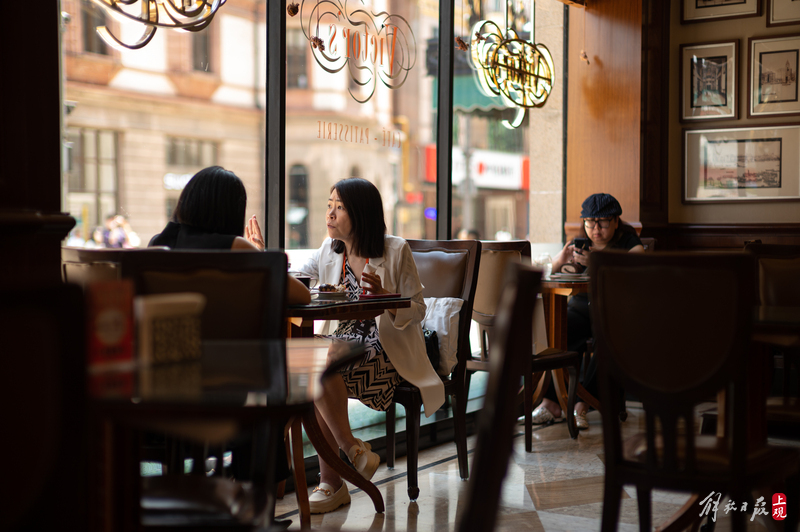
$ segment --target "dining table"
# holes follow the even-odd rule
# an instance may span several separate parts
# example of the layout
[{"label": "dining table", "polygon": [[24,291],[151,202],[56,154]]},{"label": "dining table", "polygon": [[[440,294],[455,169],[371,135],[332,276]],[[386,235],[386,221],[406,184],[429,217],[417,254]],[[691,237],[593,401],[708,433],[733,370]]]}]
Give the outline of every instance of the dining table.
[{"label": "dining table", "polygon": [[[140,442],[144,431],[157,432],[207,445],[222,445],[244,429],[254,429],[252,465],[252,511],[246,516],[253,524],[269,528],[274,512],[274,463],[287,421],[293,418],[302,419],[309,438],[319,453],[344,479],[363,490],[372,499],[376,512],[383,512],[385,507],[380,491],[342,460],[326,442],[316,420],[314,401],[320,395],[324,378],[363,355],[364,349],[361,344],[337,342],[332,350],[330,339],[295,338],[282,340],[229,340],[203,341],[201,359],[160,365],[130,367],[114,372],[111,381],[134,382],[132,387],[94,386],[89,408],[92,421],[93,469],[89,474],[97,480],[93,508],[94,530],[133,531],[148,519],[140,472]],[[109,380],[101,371],[89,377]],[[119,374],[132,371],[133,378]],[[180,479],[187,479],[188,475],[175,475]]]},{"label": "dining table", "polygon": [[385,297],[372,296],[355,298],[343,298],[329,299],[313,293],[311,302],[307,304],[289,305],[287,312],[287,316],[293,326],[289,328],[291,336],[310,337],[314,335],[314,321],[331,320],[341,321],[350,320],[362,320],[375,318],[387,310],[405,308],[410,308],[412,298],[399,296],[399,294],[391,294]]},{"label": "dining table", "polygon": [[[569,297],[589,292],[589,277],[585,275],[569,275],[553,273],[542,279],[541,288],[549,347],[568,351],[568,318],[567,314]],[[552,370],[553,383],[563,412],[567,412],[567,392],[568,376],[562,369]],[[579,382],[576,389],[577,396],[598,411],[600,407],[599,400],[589,393]]]}]

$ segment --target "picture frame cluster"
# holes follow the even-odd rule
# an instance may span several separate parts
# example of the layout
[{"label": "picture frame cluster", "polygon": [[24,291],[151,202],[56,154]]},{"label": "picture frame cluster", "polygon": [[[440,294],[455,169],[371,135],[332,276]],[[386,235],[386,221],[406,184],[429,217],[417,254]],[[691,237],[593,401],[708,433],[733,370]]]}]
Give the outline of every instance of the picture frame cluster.
[{"label": "picture frame cluster", "polygon": [[[800,200],[800,122],[773,125],[721,126],[683,130],[683,189],[682,200],[684,204]],[[682,44],[679,53],[679,79],[680,87],[679,120],[686,125],[739,120],[739,86],[740,42],[735,40]],[[800,67],[800,32],[793,34],[757,36],[747,38],[746,115],[748,119],[792,117],[800,115],[800,92],[798,88],[798,71]],[[800,26],[800,0],[682,0],[681,5],[681,23],[686,24],[762,16],[762,1],[766,8],[767,27]]]}]

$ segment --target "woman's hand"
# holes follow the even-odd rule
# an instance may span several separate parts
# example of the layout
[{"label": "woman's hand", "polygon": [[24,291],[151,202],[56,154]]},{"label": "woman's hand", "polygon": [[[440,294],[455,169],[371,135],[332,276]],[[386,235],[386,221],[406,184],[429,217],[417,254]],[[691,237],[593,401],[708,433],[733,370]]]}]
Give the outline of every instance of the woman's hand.
[{"label": "woman's hand", "polygon": [[371,294],[385,294],[389,292],[382,287],[382,281],[380,277],[377,273],[372,273],[362,272],[361,279],[362,283],[366,283],[370,286],[364,287]]},{"label": "woman's hand", "polygon": [[265,249],[265,243],[256,217],[254,214],[247,222],[245,229],[245,239],[262,251]]}]

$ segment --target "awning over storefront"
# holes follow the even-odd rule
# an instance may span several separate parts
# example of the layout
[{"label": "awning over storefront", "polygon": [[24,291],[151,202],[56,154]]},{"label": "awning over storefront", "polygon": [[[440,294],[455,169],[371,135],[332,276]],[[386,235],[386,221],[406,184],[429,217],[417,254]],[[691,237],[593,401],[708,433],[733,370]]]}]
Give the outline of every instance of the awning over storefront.
[{"label": "awning over storefront", "polygon": [[[503,103],[501,97],[490,97],[485,95],[479,87],[474,75],[454,76],[453,94],[454,110],[468,112],[479,110],[485,111],[494,110],[503,110],[507,108]],[[433,87],[433,94],[438,95],[438,78],[434,78]],[[433,100],[434,110],[438,109],[438,98],[434,96]]]}]

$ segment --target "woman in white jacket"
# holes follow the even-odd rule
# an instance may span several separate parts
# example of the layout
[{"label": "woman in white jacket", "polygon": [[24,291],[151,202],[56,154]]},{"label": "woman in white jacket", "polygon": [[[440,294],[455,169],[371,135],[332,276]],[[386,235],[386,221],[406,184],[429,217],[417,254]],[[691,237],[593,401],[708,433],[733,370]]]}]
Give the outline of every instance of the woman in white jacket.
[{"label": "woman in white jacket", "polygon": [[[352,435],[347,410],[347,397],[354,397],[375,410],[386,410],[391,404],[395,388],[400,380],[407,380],[421,390],[426,416],[434,412],[444,403],[444,390],[441,380],[427,358],[421,324],[426,308],[422,295],[423,289],[411,251],[406,241],[398,237],[387,235],[380,193],[371,182],[359,178],[340,180],[332,187],[327,207],[326,223],[329,236],[301,271],[325,284],[345,285],[355,298],[363,290],[373,294],[399,293],[412,299],[410,308],[385,311],[380,317],[369,320],[339,322],[332,336],[366,343],[367,350],[363,359],[325,382],[322,396],[316,403],[317,417],[331,447],[343,449],[356,468],[365,478],[371,479],[379,464],[379,457],[369,446]],[[350,502],[349,492],[343,480],[324,461],[320,460],[321,480],[310,499],[311,513],[330,512]]]}]

